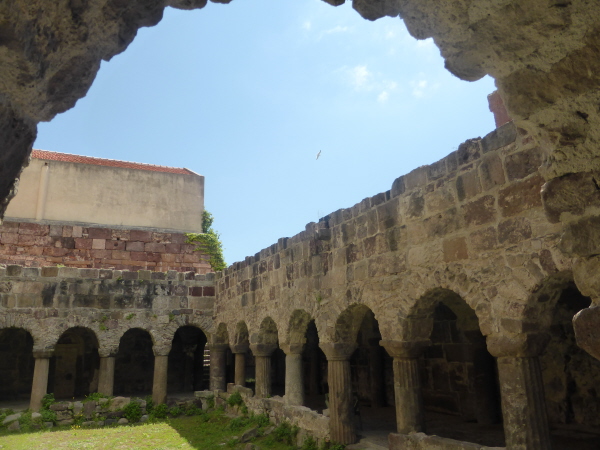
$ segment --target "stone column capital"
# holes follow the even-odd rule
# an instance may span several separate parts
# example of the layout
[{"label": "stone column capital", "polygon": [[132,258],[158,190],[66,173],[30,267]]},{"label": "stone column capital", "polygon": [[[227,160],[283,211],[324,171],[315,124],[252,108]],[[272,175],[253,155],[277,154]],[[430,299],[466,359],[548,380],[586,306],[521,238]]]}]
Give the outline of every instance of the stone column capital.
[{"label": "stone column capital", "polygon": [[302,354],[302,353],[304,349],[304,344],[291,344],[288,343],[284,344],[280,344],[280,347],[286,355],[298,354]]},{"label": "stone column capital", "polygon": [[532,357],[539,356],[547,345],[550,336],[546,333],[521,333],[523,334],[505,335],[494,334],[487,337],[487,348],[491,355],[495,357]]},{"label": "stone column capital", "polygon": [[328,361],[339,361],[348,360],[357,347],[357,343],[320,343],[319,346],[325,354]]},{"label": "stone column capital", "polygon": [[584,350],[597,359],[600,360],[600,306],[592,306],[583,309],[576,314],[573,319],[573,324],[577,345]]},{"label": "stone column capital", "polygon": [[110,357],[114,357],[116,356],[118,352],[118,348],[98,348],[98,353],[101,358]]},{"label": "stone column capital", "polygon": [[39,359],[37,358],[44,359],[48,359],[54,356],[54,350],[35,350],[32,352],[34,358]]},{"label": "stone column capital", "polygon": [[241,353],[247,353],[249,349],[249,344],[233,344],[229,346],[231,347],[230,348],[232,352],[232,353],[236,354]]},{"label": "stone column capital", "polygon": [[379,343],[388,353],[393,359],[413,359],[419,357],[425,349],[431,345],[431,340],[403,341],[381,340]]},{"label": "stone column capital", "polygon": [[207,346],[210,352],[213,353],[225,352],[229,347],[229,344],[224,344],[218,343],[220,344],[216,344],[212,343],[214,344],[208,344]]},{"label": "stone column capital", "polygon": [[267,357],[271,355],[272,354],[274,350],[278,348],[277,344],[250,344],[250,348],[252,352],[255,357],[260,356]]},{"label": "stone column capital", "polygon": [[164,345],[160,346],[154,345],[153,348],[153,352],[155,357],[158,356],[168,356],[170,352],[171,348],[171,347],[170,343],[169,345]]}]

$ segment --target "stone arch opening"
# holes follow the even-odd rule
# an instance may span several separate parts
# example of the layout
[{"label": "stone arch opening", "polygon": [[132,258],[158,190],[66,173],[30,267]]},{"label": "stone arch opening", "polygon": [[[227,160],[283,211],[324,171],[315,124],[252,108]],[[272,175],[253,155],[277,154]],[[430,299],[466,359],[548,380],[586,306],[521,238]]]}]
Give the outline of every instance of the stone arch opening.
[{"label": "stone arch opening", "polygon": [[600,362],[577,345],[572,320],[579,311],[590,306],[591,299],[582,295],[573,282],[569,282],[562,286],[557,286],[555,293],[558,298],[552,311],[551,319],[548,329],[549,338],[548,343],[540,356],[540,362],[549,424],[552,431],[551,437],[554,449],[581,448],[600,448],[600,434],[598,430],[600,423]]},{"label": "stone arch opening", "polygon": [[140,328],[133,328],[126,331],[121,338],[119,344],[119,348],[115,360],[114,385],[114,394],[126,396],[136,395],[137,396],[148,395],[152,393],[154,369],[155,360],[153,350],[153,341],[149,332]]},{"label": "stone arch opening", "polygon": [[58,399],[70,399],[84,396],[97,391],[99,376],[99,368],[98,339],[92,330],[82,327],[75,327],[67,330],[61,335],[55,347],[54,355],[51,359],[48,389]]},{"label": "stone arch opening", "polygon": [[28,401],[31,393],[35,361],[33,355],[33,338],[29,332],[22,328],[11,327],[0,330],[0,381],[0,401]]},{"label": "stone arch opening", "polygon": [[188,394],[201,390],[208,389],[208,372],[205,360],[205,349],[207,341],[207,337],[203,331],[196,326],[181,326],[175,333],[172,341],[171,350],[168,357],[167,389],[169,393],[184,393]]},{"label": "stone arch opening", "polygon": [[320,341],[315,321],[305,310],[295,310],[290,317],[289,326],[289,354],[291,358],[300,351],[300,367],[296,367],[296,370],[287,370],[286,377],[294,378],[286,381],[286,398],[290,403],[305,406],[320,413],[327,408],[326,397],[328,393],[327,376],[327,360],[324,353],[319,346]]},{"label": "stone arch opening", "polygon": [[421,319],[429,323],[431,345],[424,351],[420,359],[421,384],[425,414],[425,428],[428,433],[489,446],[504,446],[498,373],[495,358],[488,352],[485,338],[480,329],[477,315],[461,296],[447,289],[436,289],[421,299],[424,305],[429,305],[429,310],[422,310]]}]

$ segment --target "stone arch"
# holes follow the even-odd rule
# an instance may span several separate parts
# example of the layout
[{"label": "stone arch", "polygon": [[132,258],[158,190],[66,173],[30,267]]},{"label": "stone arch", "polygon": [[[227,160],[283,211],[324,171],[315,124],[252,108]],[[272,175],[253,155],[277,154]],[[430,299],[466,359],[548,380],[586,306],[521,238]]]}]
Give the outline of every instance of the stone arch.
[{"label": "stone arch", "polygon": [[278,328],[275,322],[271,317],[267,316],[262,321],[260,325],[258,333],[251,340],[252,343],[261,344],[270,344],[277,345],[279,342],[279,337]]},{"label": "stone arch", "polygon": [[59,333],[55,329],[55,327],[46,325],[43,321],[35,319],[29,314],[25,314],[10,312],[6,312],[0,316],[0,329],[13,328],[21,328],[28,332],[33,338],[34,351],[40,351],[53,349],[59,337]]},{"label": "stone arch", "polygon": [[361,325],[366,314],[372,310],[369,307],[363,304],[354,303],[340,313],[335,323],[334,337],[333,338],[334,342],[349,343],[354,343],[359,332]]},{"label": "stone arch", "polygon": [[229,334],[226,323],[220,323],[217,327],[216,331],[212,336],[212,343],[215,344],[229,344]]},{"label": "stone arch", "polygon": [[208,340],[206,334],[198,327],[191,325],[185,325],[178,328],[173,337],[171,348],[168,358],[167,388],[168,392],[189,392],[198,391],[208,388],[208,371],[205,367],[205,347]]},{"label": "stone arch", "polygon": [[557,303],[559,302],[562,292],[571,286],[575,287],[572,271],[563,271],[545,278],[532,292],[528,300],[527,306],[520,317],[518,318],[528,330],[546,333],[551,326]]},{"label": "stone arch", "polygon": [[146,329],[139,327],[134,327],[126,330],[120,338],[118,349],[115,359],[114,386],[114,391],[115,395],[130,395],[134,394],[139,396],[151,393],[152,389],[154,366],[155,361],[153,348],[154,342],[152,334]]},{"label": "stone arch", "polygon": [[99,341],[95,332],[90,328],[79,326],[69,328],[63,332],[56,343],[53,356],[50,363],[49,385],[49,391],[53,392],[56,398],[66,398],[81,397],[97,390],[99,378]]},{"label": "stone arch", "polygon": [[288,333],[287,340],[289,344],[304,344],[306,341],[306,336],[307,328],[309,324],[313,319],[305,310],[297,309],[292,312],[289,320],[288,329]]},{"label": "stone arch", "polygon": [[29,399],[33,377],[34,367],[35,361],[33,355],[34,341],[33,337],[29,331],[20,327],[6,327],[0,329],[0,379],[3,381],[0,384],[0,401],[11,400],[19,400]]},{"label": "stone arch", "polygon": [[249,341],[249,333],[248,328],[245,321],[239,321],[236,325],[232,345],[248,345]]}]

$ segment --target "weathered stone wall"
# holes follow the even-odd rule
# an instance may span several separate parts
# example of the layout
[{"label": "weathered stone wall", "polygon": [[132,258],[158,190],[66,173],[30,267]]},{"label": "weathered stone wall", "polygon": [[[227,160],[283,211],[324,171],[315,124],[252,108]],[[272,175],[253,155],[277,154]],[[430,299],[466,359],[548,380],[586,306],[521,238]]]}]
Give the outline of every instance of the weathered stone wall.
[{"label": "weathered stone wall", "polygon": [[546,157],[527,135],[520,136],[510,122],[482,139],[469,140],[447,157],[431,165],[421,167],[395,181],[391,190],[366,199],[351,208],[338,210],[317,223],[308,224],[305,231],[291,238],[280,239],[278,243],[217,274],[217,323],[227,323],[231,337],[239,320],[246,320],[250,335],[250,343],[257,342],[261,323],[269,315],[277,325],[280,342],[289,342],[294,330],[290,329],[291,312],[299,308],[315,319],[321,342],[341,341],[356,330],[345,329],[340,314],[353,304],[362,303],[374,312],[384,340],[429,339],[436,289],[449,289],[460,295],[475,312],[484,334],[511,334],[536,331],[541,327],[536,315],[544,306],[532,300],[533,293],[547,277],[570,268],[570,261],[563,257],[557,246],[560,227],[546,222],[539,192],[544,182],[537,169]]},{"label": "weathered stone wall", "polygon": [[97,339],[99,356],[116,355],[120,339],[127,330],[138,328],[148,331],[152,338],[155,354],[168,354],[176,331],[182,326],[191,325],[199,328],[209,335],[214,332],[212,318],[215,298],[214,275],[176,272],[127,271],[57,267],[28,268],[11,265],[0,269],[0,329],[12,327],[21,328],[29,332],[33,338],[33,351],[53,350],[63,332],[74,327],[83,327],[92,331]]},{"label": "weathered stone wall", "polygon": [[184,233],[159,231],[148,229],[107,228],[65,223],[41,223],[5,221],[0,226],[0,264],[13,264],[31,267],[58,265],[83,268],[97,268],[123,270],[148,270],[160,272],[172,270],[183,272],[193,271],[199,274],[205,274],[212,271],[208,256],[194,250],[196,245],[186,244],[187,239]]}]

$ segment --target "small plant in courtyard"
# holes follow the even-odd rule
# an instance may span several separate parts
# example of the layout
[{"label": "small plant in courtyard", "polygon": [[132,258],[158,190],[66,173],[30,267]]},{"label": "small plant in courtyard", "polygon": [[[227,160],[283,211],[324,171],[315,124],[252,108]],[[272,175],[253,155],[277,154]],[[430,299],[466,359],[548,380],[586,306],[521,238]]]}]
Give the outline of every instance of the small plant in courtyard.
[{"label": "small plant in courtyard", "polygon": [[309,436],[305,438],[300,450],[319,450],[317,444],[316,440],[311,436]]},{"label": "small plant in courtyard", "polygon": [[171,415],[173,417],[177,417],[183,414],[183,410],[182,408],[178,406],[175,406],[169,409],[169,415]]},{"label": "small plant in courtyard", "polygon": [[243,405],[243,400],[240,393],[238,392],[234,392],[236,393],[231,394],[227,400],[227,404],[232,407],[237,406]]},{"label": "small plant in courtyard", "polygon": [[98,402],[101,398],[108,398],[110,397],[106,395],[98,392],[94,392],[87,395],[83,401],[83,402],[92,401]]},{"label": "small plant in courtyard", "polygon": [[152,412],[154,407],[154,405],[151,394],[149,395],[144,398],[144,399],[146,402],[146,411],[149,416]]},{"label": "small plant in courtyard", "polygon": [[215,401],[214,396],[210,396],[206,398],[207,405],[209,409],[211,409],[215,408]]},{"label": "small plant in courtyard", "polygon": [[137,314],[133,313],[128,314],[125,318],[127,320],[132,320],[135,316]]},{"label": "small plant in courtyard", "polygon": [[142,410],[138,402],[129,402],[123,409],[125,418],[130,422],[138,422],[142,415]]},{"label": "small plant in courtyard", "polygon": [[154,406],[154,407],[150,416],[152,419],[165,419],[167,416],[169,412],[168,406],[165,404],[161,404]]},{"label": "small plant in courtyard", "polygon": [[49,409],[51,405],[55,403],[56,401],[53,393],[51,393],[43,396],[42,401],[42,409]]},{"label": "small plant in courtyard", "polygon": [[213,217],[208,211],[204,210],[202,220],[202,233],[187,233],[186,235],[188,244],[195,244],[196,246],[195,251],[199,251],[209,256],[209,263],[214,271],[220,271],[226,268],[226,264],[223,255],[223,249],[219,234],[214,230],[212,229]]},{"label": "small plant in courtyard", "polygon": [[278,426],[274,429],[271,435],[273,439],[279,442],[282,442],[288,445],[292,445],[294,441],[299,430],[298,426],[292,426],[289,422],[285,421]]}]

